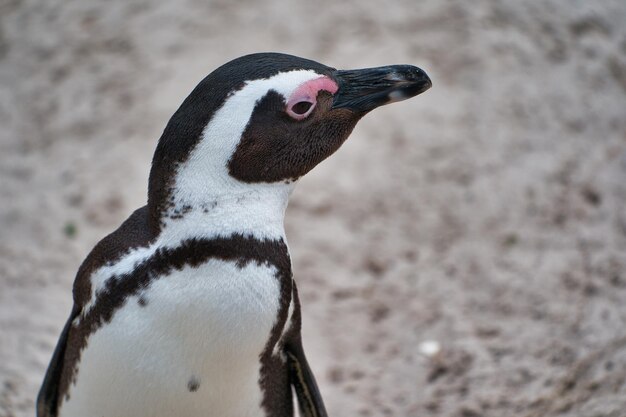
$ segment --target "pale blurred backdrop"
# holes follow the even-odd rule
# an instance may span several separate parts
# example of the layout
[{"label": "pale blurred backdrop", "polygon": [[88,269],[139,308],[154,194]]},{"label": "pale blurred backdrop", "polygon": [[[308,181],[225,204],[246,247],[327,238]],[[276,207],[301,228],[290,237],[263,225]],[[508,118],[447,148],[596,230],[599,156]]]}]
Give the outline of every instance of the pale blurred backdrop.
[{"label": "pale blurred backdrop", "polygon": [[453,417],[626,416],[626,1],[413,1],[235,1],[185,0],[170,2],[139,0],[0,0],[0,417],[32,417],[36,392],[71,304],[71,286],[77,267],[94,244],[146,201],[148,167],[156,142],[169,117],[200,79],[222,63],[250,52],[279,51],[310,58],[341,69],[405,63],[421,66],[432,77],[434,88],[418,98],[377,110],[363,120],[343,148],[299,183],[287,214],[288,237],[303,305],[305,347],[331,416],[449,416]]}]

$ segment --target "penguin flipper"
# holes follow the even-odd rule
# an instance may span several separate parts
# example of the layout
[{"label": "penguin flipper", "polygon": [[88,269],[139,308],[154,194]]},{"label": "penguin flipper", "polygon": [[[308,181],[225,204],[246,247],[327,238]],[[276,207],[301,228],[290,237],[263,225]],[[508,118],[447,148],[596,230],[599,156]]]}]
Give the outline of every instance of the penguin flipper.
[{"label": "penguin flipper", "polygon": [[58,414],[58,394],[59,383],[63,367],[65,354],[69,332],[73,321],[80,312],[75,306],[70,316],[63,329],[49,365],[41,388],[38,395],[36,405],[36,417],[56,417]]},{"label": "penguin flipper", "polygon": [[290,381],[295,390],[298,401],[300,412],[302,417],[328,417],[325,407],[314,376],[308,364],[301,343],[294,346],[286,346],[285,352],[287,357]]}]

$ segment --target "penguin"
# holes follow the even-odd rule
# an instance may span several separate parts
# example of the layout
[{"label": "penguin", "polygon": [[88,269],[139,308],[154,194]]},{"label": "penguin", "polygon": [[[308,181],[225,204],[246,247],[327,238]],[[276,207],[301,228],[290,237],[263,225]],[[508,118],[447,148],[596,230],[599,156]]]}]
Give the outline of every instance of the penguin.
[{"label": "penguin", "polygon": [[213,71],[196,86],[167,124],[156,146],[149,178],[147,205],[136,210],[120,227],[97,244],[79,267],[73,287],[73,309],[57,343],[35,405],[38,417],[157,417],[161,416],[290,417],[294,415],[293,391],[302,417],[325,417],[327,412],[303,349],[301,334],[301,311],[283,224],[288,199],[296,181],[340,148],[362,116],[382,105],[413,97],[432,87],[426,72],[409,64],[354,70],[338,70],[307,59],[279,53],[259,53],[236,58]]}]

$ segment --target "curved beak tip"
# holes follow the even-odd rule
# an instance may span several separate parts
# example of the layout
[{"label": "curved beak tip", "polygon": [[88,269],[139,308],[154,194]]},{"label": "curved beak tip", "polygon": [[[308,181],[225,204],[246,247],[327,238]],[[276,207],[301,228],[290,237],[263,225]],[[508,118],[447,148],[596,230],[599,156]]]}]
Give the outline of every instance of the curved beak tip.
[{"label": "curved beak tip", "polygon": [[422,69],[411,65],[394,65],[382,67],[343,71],[337,71],[336,75],[341,85],[334,101],[334,108],[349,108],[358,112],[367,112],[379,106],[408,99],[420,94],[432,87],[432,81]]},{"label": "curved beak tip", "polygon": [[432,81],[424,71],[416,67],[411,67],[402,73],[394,73],[393,76],[395,83],[390,89],[388,95],[389,103],[400,101],[414,97],[426,91],[432,87]]}]

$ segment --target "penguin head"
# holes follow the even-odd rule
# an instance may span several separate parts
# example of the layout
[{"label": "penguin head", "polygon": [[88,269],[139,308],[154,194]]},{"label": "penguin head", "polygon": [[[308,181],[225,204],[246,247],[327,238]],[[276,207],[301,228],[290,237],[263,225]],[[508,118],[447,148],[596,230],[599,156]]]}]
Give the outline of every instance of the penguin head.
[{"label": "penguin head", "polygon": [[240,57],[221,66],[200,82],[169,121],[155,152],[150,180],[149,199],[161,206],[172,200],[173,189],[190,197],[195,193],[209,192],[217,193],[219,187],[235,192],[255,185],[289,183],[299,178],[337,150],[347,138],[358,121],[375,107],[416,96],[431,87],[431,81],[421,69],[407,64],[356,70],[338,70],[307,59],[276,53],[260,53]]}]

